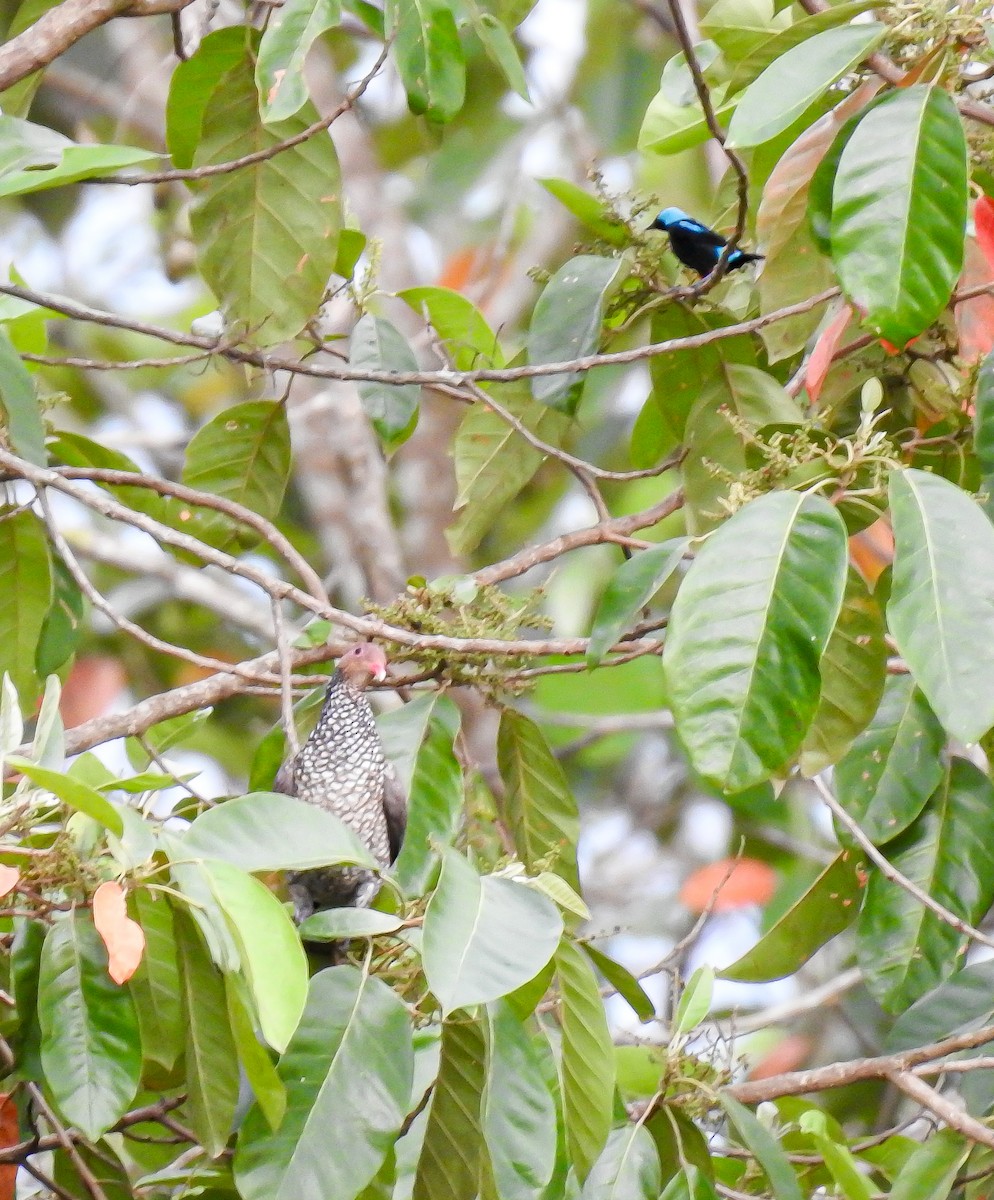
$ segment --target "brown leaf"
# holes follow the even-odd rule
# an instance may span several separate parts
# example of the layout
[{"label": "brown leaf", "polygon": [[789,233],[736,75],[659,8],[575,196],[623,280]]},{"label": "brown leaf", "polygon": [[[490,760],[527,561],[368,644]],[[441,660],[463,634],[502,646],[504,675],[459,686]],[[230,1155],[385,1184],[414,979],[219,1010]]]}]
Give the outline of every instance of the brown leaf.
[{"label": "brown leaf", "polygon": [[110,881],[100,885],[94,894],[92,902],[94,924],[106,946],[109,958],[108,973],[115,983],[123,984],[133,975],[141,961],[145,945],[145,937],[141,926],[127,916],[124,890],[118,883]]}]

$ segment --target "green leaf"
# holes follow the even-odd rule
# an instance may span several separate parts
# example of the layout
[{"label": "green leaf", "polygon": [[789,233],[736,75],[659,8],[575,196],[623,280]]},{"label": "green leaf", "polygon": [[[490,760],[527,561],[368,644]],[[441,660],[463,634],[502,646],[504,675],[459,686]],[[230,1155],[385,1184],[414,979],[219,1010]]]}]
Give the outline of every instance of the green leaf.
[{"label": "green leaf", "polygon": [[206,107],[224,75],[242,61],[245,55],[246,33],[244,26],[235,25],[210,32],[201,41],[195,52],[185,61],[177,63],[171,77],[166,109],[166,142],[175,166],[184,170],[192,167],[201,136]]},{"label": "green leaf", "polygon": [[715,973],[712,967],[706,965],[696,969],[681,993],[673,1023],[674,1034],[686,1034],[699,1026],[710,1010],[714,987]]},{"label": "green leaf", "polygon": [[486,1077],[486,1043],[481,1021],[460,1013],[458,1019],[443,1022],[440,1062],[413,1189],[413,1200],[474,1200],[478,1193],[481,1166],[485,1160],[485,1146],[481,1118],[481,1105]]},{"label": "green leaf", "polygon": [[[349,350],[350,365],[355,370],[372,370],[402,373],[418,371],[418,364],[407,342],[393,324],[386,319],[366,313],[359,319],[352,332]],[[416,426],[421,387],[415,384],[398,385],[360,381],[357,386],[364,409],[382,440],[390,449],[405,441]]]},{"label": "green leaf", "polygon": [[684,580],[672,609],[663,658],[670,700],[678,730],[696,770],[727,792],[739,792],[781,770],[797,752],[817,707],[820,688],[819,661],[837,619],[846,577],[847,545],[845,526],[836,510],[817,495],[771,493],[747,505],[709,538]]},{"label": "green leaf", "polygon": [[776,1200],[804,1200],[794,1171],[780,1146],[766,1127],[762,1125],[752,1112],[726,1093],[718,1092],[718,1100],[743,1144],[754,1156],[766,1175]]},{"label": "green leaf", "polygon": [[308,99],[304,70],[307,54],[316,39],[339,23],[341,16],[341,0],[288,0],[270,13],[259,47],[256,69],[256,81],[263,120],[268,124],[294,116]]},{"label": "green leaf", "polygon": [[570,180],[555,178],[540,178],[536,180],[585,226],[610,244],[620,247],[628,246],[630,238],[627,228],[610,213],[603,201]]},{"label": "green leaf", "polygon": [[688,531],[696,535],[713,530],[724,517],[731,489],[731,479],[748,470],[744,426],[754,431],[768,425],[802,424],[803,416],[797,404],[771,375],[747,364],[717,363],[709,383],[700,393],[686,420],[684,435],[687,451],[682,465]]},{"label": "green leaf", "polygon": [[[54,461],[77,467],[91,467],[130,472],[140,478],[142,473],[133,460],[119,451],[109,448],[78,433],[62,430],[49,443],[49,451]],[[164,520],[166,507],[163,497],[149,488],[127,485],[98,485],[128,507],[160,520]]]},{"label": "green leaf", "polygon": [[[279,514],[291,469],[290,433],[284,404],[276,401],[251,401],[228,407],[198,430],[187,446],[181,481],[188,486],[239,504],[272,522]],[[219,549],[246,548],[260,540],[248,527],[212,510],[197,509],[183,528]]]},{"label": "green leaf", "polygon": [[639,981],[625,968],[610,958],[588,942],[581,942],[581,947],[604,978],[628,1004],[640,1021],[644,1022],[652,1019],[656,1016],[655,1004],[645,991]]},{"label": "green leaf", "polygon": [[488,1006],[486,1017],[487,1043],[487,1075],[483,1123],[494,1175],[500,1200],[531,1200],[549,1184],[555,1167],[557,1140],[556,1106],[546,1081],[535,1043],[507,1003],[497,1002]]},{"label": "green leaf", "polygon": [[739,148],[760,145],[788,129],[838,80],[865,59],[880,44],[887,27],[878,23],[848,25],[820,32],[789,49],[773,61],[742,94],[729,124],[727,145]]},{"label": "green leaf", "polygon": [[669,1181],[659,1200],[718,1200],[718,1195],[708,1174],[701,1168],[693,1164],[683,1165],[676,1175]]},{"label": "green leaf", "polygon": [[114,983],[107,972],[107,952],[88,915],[74,910],[56,920],[47,933],[41,957],[38,1010],[41,1032],[41,1059],[47,1085],[63,1118],[95,1141],[126,1112],[137,1092],[141,1070],[141,1045],[137,1014],[130,992]]},{"label": "green leaf", "polygon": [[[43,77],[43,70],[39,69],[22,78],[0,94],[0,104],[4,113],[20,117],[26,117]],[[22,0],[5,31],[5,40],[10,41],[14,36],[23,32],[37,21],[39,17],[58,4],[61,0]]]},{"label": "green leaf", "polygon": [[16,454],[37,465],[46,466],[45,432],[39,404],[32,379],[4,329],[0,328],[0,411],[10,447]]},{"label": "green leaf", "polygon": [[479,11],[474,4],[473,11],[474,27],[488,56],[501,71],[511,88],[523,99],[531,102],[526,79],[518,52],[511,35],[498,18],[490,12]]},{"label": "green leaf", "polygon": [[138,887],[128,894],[130,914],[141,926],[145,936],[145,949],[139,967],[127,984],[134,998],[141,1031],[141,1044],[144,1058],[158,1064],[166,1073],[172,1070],[183,1048],[184,1040],[180,1006],[177,1000],[180,990],[178,962],[172,910],[165,897]]},{"label": "green leaf", "polygon": [[232,800],[203,812],[180,837],[187,857],[220,859],[250,872],[273,870],[303,870],[316,867],[349,864],[376,867],[370,853],[350,829],[330,813],[296,798],[277,793],[259,792]]},{"label": "green leaf", "polygon": [[850,925],[856,918],[866,881],[866,869],[859,855],[851,850],[843,850],[822,872],[806,891],[775,923],[754,946],[732,964],[719,972],[719,978],[755,982],[774,980],[793,974],[822,946]]},{"label": "green leaf", "polygon": [[920,998],[897,1017],[886,1038],[885,1047],[887,1053],[896,1053],[942,1040],[956,1033],[986,1026],[994,1017],[994,959],[967,965]]},{"label": "green leaf", "polygon": [[430,121],[444,123],[452,119],[462,107],[465,95],[466,71],[464,56],[452,10],[444,0],[386,0],[386,35],[393,38],[393,57],[407,94],[408,104],[413,114],[426,116]]},{"label": "green leaf", "polygon": [[880,706],[869,726],[855,741],[850,750],[836,766],[834,777],[837,796],[847,811],[875,844],[882,845],[901,833],[918,815],[941,781],[944,773],[942,754],[946,739],[942,728],[911,676],[888,676]]},{"label": "green leaf", "polygon": [[800,768],[810,778],[838,761],[877,712],[886,682],[887,651],[883,618],[877,603],[859,574],[850,567],[841,610],[821,661],[821,690],[818,707],[801,749]]},{"label": "green leaf", "polygon": [[916,85],[889,93],[862,116],[842,150],[834,180],[831,228],[832,254],[844,292],[865,313],[869,326],[899,348],[930,325],[944,308],[962,268],[967,207],[967,151],[962,121],[950,96],[940,88]]},{"label": "green leaf", "polygon": [[[607,301],[620,281],[624,268],[620,260],[590,255],[581,255],[568,261],[549,280],[535,305],[527,338],[528,361],[532,364],[568,361],[596,352],[600,343],[602,325]],[[532,394],[536,400],[572,415],[578,403],[580,389],[575,386],[583,377],[581,373],[571,372],[566,374],[534,377],[531,384]]]},{"label": "green leaf", "polygon": [[225,1147],[233,1122],[239,1087],[237,1054],[228,1014],[226,991],[222,975],[215,969],[203,939],[185,911],[176,910],[175,926],[185,1033],[185,1065],[189,1123],[209,1155],[216,1158]]},{"label": "green leaf", "polygon": [[[547,456],[527,442],[499,415],[482,402],[471,406],[462,419],[453,444],[458,491],[453,510],[461,513],[456,523],[445,532],[453,554],[465,555],[474,550],[506,507],[530,481]],[[504,407],[515,416],[536,436],[557,448],[563,445],[572,423],[566,415],[533,400],[526,384],[497,388],[494,393]]]},{"label": "green leaf", "polygon": [[531,720],[515,710],[505,709],[501,716],[497,742],[497,758],[500,774],[505,786],[504,815],[513,837],[516,851],[528,869],[547,868],[562,876],[576,891],[579,886],[576,864],[576,846],[579,834],[579,817],[576,803],[561,765],[552,752],[539,727]]},{"label": "green leaf", "polygon": [[50,792],[70,807],[91,817],[120,838],[124,831],[123,821],[118,811],[99,791],[68,775],[43,767],[17,756],[11,756],[7,762],[42,788]]},{"label": "green leaf", "polygon": [[326,941],[357,938],[371,938],[396,932],[404,927],[404,922],[400,917],[373,909],[333,908],[317,912],[304,920],[300,926],[300,937],[306,941]]},{"label": "green leaf", "polygon": [[49,548],[42,523],[30,510],[5,514],[0,524],[0,673],[8,673],[26,710],[31,708],[38,693],[38,681],[35,669],[35,649],[52,599],[52,584]]},{"label": "green leaf", "polygon": [[[709,140],[711,133],[698,100],[686,106],[674,104],[661,89],[649,103],[638,136],[638,150],[643,153],[670,155],[693,147]],[[716,119],[721,122],[734,111],[736,100],[726,100],[724,86],[711,88],[711,101]]]},{"label": "green leaf", "polygon": [[462,823],[464,794],[462,769],[454,750],[454,742],[459,730],[459,710],[448,697],[439,697],[430,722],[428,734],[419,750],[411,784],[406,833],[401,851],[392,868],[393,876],[406,896],[423,895],[437,874],[440,848],[452,843]]},{"label": "green leaf", "polygon": [[297,1025],[307,999],[307,960],[300,940],[286,909],[269,889],[251,875],[225,862],[207,860],[203,864],[212,892],[229,922],[241,956],[242,965],[257,1009],[261,1031],[267,1042],[279,1052],[285,1049]]},{"label": "green leaf", "polygon": [[460,371],[486,367],[503,367],[506,361],[496,335],[476,306],[459,292],[444,287],[421,286],[404,289],[395,294],[420,316],[425,313],[435,332],[445,344],[455,369]]},{"label": "green leaf", "polygon": [[441,877],[425,914],[423,929],[423,964],[428,983],[446,1015],[465,1006],[496,1000],[531,980],[551,958],[563,931],[562,917],[550,900],[519,884],[490,876],[481,878],[459,853],[447,849],[443,855]]},{"label": "green leaf", "polygon": [[974,500],[950,482],[924,471],[910,469],[891,472],[890,499],[895,541],[895,556],[891,593],[887,608],[888,623],[899,650],[940,721],[949,733],[966,743],[976,742],[994,723],[994,528]]},{"label": "green leaf", "polygon": [[392,764],[403,792],[409,796],[419,754],[439,695],[433,691],[416,696],[410,701],[393,710],[377,714],[376,723],[386,758]]},{"label": "green leaf", "polygon": [[865,1176],[861,1173],[853,1156],[846,1145],[837,1141],[830,1135],[826,1114],[816,1110],[808,1110],[801,1115],[799,1123],[800,1131],[809,1135],[813,1140],[831,1175],[848,1200],[873,1200],[874,1191]]},{"label": "green leaf", "polygon": [[[341,224],[340,170],[332,138],[318,135],[260,162],[202,181],[189,221],[198,247],[202,274],[214,293],[229,325],[261,345],[271,345],[296,336],[317,312],[335,264],[338,234]],[[226,73],[208,101],[203,118],[203,134],[195,156],[196,167],[220,163],[272,148],[317,121],[317,113],[308,102],[293,118],[266,126],[261,123],[251,63],[245,59]]]},{"label": "green leaf", "polygon": [[36,651],[36,668],[39,678],[43,678],[57,670],[73,655],[82,634],[81,626],[84,615],[84,599],[74,579],[61,559],[56,557],[53,561],[53,599],[42,626]]},{"label": "green leaf", "polygon": [[286,1089],[274,1066],[269,1053],[258,1037],[250,1013],[250,1006],[244,985],[237,976],[227,976],[225,980],[229,1021],[240,1061],[253,1095],[271,1130],[279,1128],[286,1111]]},{"label": "green leaf", "polygon": [[603,1005],[591,967],[577,946],[565,940],[560,944],[555,957],[562,1007],[562,1038],[561,1061],[563,1103],[567,1145],[577,1179],[584,1182],[607,1142],[612,1120],[615,1073],[613,1047]]},{"label": "green leaf", "polygon": [[[954,758],[944,781],[914,824],[888,847],[888,858],[895,867],[951,912],[969,922],[979,921],[994,898],[994,784],[976,767],[965,759]],[[966,939],[900,886],[875,872],[870,879],[857,929],[857,959],[870,992],[887,1011],[898,1013],[952,974]]]},{"label": "green leaf", "polygon": [[594,1165],[583,1186],[580,1200],[657,1200],[662,1185],[659,1157],[652,1135],[641,1125],[627,1124],[611,1131],[606,1146]]},{"label": "green leaf", "polygon": [[679,537],[635,554],[616,570],[603,593],[593,620],[590,641],[586,656],[588,665],[597,666],[610,648],[615,644],[634,618],[679,566],[687,547],[689,539]]},{"label": "green leaf", "polygon": [[918,1200],[927,1196],[929,1200],[947,1200],[959,1171],[970,1152],[971,1145],[962,1134],[947,1128],[934,1133],[912,1153],[900,1171],[889,1194],[889,1200]]},{"label": "green leaf", "polygon": [[112,174],[125,167],[136,165],[157,157],[155,152],[133,147],[99,143],[77,144],[46,128],[12,116],[0,116],[0,198],[21,195]]},{"label": "green leaf", "polygon": [[579,917],[581,921],[591,920],[590,910],[576,891],[560,876],[548,871],[542,871],[534,876],[516,876],[518,881],[545,895],[565,911]]},{"label": "green leaf", "polygon": [[301,1196],[354,1197],[375,1177],[404,1120],[411,1094],[413,1063],[410,1018],[404,1005],[386,984],[347,965],[320,971],[311,981],[307,1007],[277,1070],[287,1090],[286,1114],[277,1131],[271,1131],[257,1106],[249,1111],[240,1134],[233,1167],[240,1194],[246,1200],[300,1200]]},{"label": "green leaf", "polygon": [[994,349],[985,358],[981,365],[978,373],[974,404],[973,428],[974,432],[974,451],[987,491],[991,493],[994,480]]}]

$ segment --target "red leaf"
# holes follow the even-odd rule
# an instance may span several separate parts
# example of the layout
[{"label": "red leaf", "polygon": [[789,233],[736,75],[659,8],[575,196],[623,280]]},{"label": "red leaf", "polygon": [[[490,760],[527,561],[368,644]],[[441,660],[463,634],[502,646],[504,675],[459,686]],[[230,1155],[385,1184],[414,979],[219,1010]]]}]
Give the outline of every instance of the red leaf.
[{"label": "red leaf", "polygon": [[685,881],[679,893],[680,901],[693,911],[700,913],[710,909],[713,913],[767,903],[772,896],[776,886],[776,873],[767,863],[751,858],[723,860],[709,864],[693,872]]},{"label": "red leaf", "polygon": [[[987,292],[957,303],[954,308],[954,315],[959,338],[959,355],[965,360],[971,362],[987,355],[994,347],[994,298]],[[989,252],[984,252],[974,238],[967,237],[965,245],[964,265],[958,286],[964,290],[994,282],[994,263]]]},{"label": "red leaf", "polygon": [[[16,1105],[11,1093],[0,1093],[0,1148],[7,1148],[16,1145],[20,1139]],[[15,1200],[15,1185],[18,1168],[16,1163],[0,1164],[0,1200]]]},{"label": "red leaf", "polygon": [[838,311],[819,336],[807,365],[805,384],[812,405],[816,404],[836,350],[837,350],[843,334],[853,315],[853,308],[847,304]]},{"label": "red leaf", "polygon": [[0,898],[4,897],[12,891],[17,885],[20,879],[20,873],[18,868],[4,865],[0,865]]},{"label": "red leaf", "polygon": [[108,973],[115,983],[123,984],[133,975],[141,961],[145,945],[145,938],[141,926],[127,916],[124,888],[115,882],[105,882],[98,887],[93,897],[92,904],[94,924],[108,951]]},{"label": "red leaf", "polygon": [[994,200],[986,196],[981,196],[976,202],[974,208],[974,222],[977,241],[990,267],[994,268]]}]

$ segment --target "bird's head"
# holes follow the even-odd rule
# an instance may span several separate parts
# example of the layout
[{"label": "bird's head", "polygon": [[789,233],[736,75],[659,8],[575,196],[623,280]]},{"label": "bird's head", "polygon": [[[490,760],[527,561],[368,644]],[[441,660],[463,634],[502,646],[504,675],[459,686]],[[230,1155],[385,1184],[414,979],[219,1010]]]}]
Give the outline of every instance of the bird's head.
[{"label": "bird's head", "polygon": [[683,221],[689,220],[688,215],[682,210],[677,207],[668,207],[660,212],[651,225],[650,228],[660,229],[666,231]]},{"label": "bird's head", "polygon": [[387,663],[386,656],[382,648],[372,643],[360,643],[348,650],[338,661],[338,670],[352,687],[362,691],[371,680],[382,681],[386,678]]}]

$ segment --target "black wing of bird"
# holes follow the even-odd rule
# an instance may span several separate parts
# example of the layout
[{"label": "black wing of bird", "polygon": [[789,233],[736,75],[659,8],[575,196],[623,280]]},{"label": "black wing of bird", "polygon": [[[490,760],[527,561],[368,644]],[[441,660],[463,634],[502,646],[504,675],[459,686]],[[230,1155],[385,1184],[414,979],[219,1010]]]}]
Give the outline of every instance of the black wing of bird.
[{"label": "black wing of bird", "polygon": [[406,831],[408,811],[406,798],[400,783],[392,768],[387,771],[384,782],[383,807],[386,818],[391,862],[396,860],[400,852]]},{"label": "black wing of bird", "polygon": [[718,247],[724,247],[727,243],[727,239],[720,234],[701,223],[691,218],[687,218],[676,223],[670,228],[670,232],[681,234],[692,239],[699,245],[708,245]]}]

